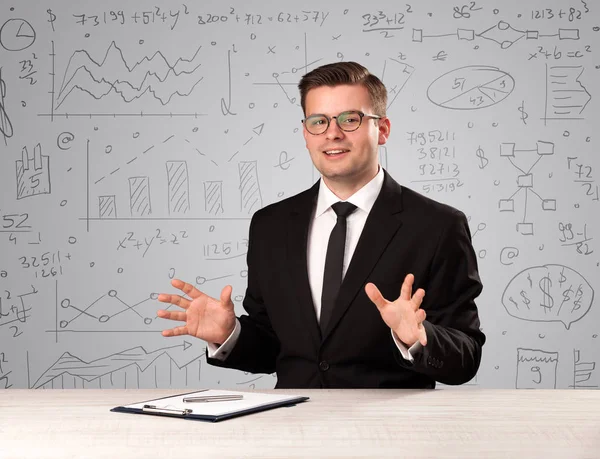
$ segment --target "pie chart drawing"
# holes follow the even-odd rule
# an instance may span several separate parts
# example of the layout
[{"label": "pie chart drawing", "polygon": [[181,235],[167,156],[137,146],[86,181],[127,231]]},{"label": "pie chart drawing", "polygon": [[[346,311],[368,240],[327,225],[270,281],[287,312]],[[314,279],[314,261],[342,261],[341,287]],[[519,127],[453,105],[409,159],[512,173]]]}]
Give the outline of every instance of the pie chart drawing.
[{"label": "pie chart drawing", "polygon": [[502,101],[511,94],[515,86],[515,82],[512,76],[496,67],[488,66],[466,66],[451,71],[440,76],[429,85],[427,92],[427,97],[434,104],[444,108],[456,110],[471,110],[480,109],[492,106]]},{"label": "pie chart drawing", "polygon": [[10,19],[4,23],[0,29],[0,45],[8,51],[21,51],[31,46],[35,42],[36,34],[30,23],[23,19]]}]

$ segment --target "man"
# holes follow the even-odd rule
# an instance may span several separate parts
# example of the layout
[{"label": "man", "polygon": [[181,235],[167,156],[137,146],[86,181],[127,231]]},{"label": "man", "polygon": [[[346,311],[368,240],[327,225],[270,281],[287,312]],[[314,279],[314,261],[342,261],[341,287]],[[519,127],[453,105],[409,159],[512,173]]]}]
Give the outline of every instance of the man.
[{"label": "man", "polygon": [[434,201],[396,183],[378,164],[378,145],[386,144],[392,124],[386,116],[387,92],[382,82],[356,62],[342,62],[323,66],[304,75],[299,84],[304,115],[304,138],[312,160],[322,179],[306,191],[257,211],[251,220],[247,258],[248,283],[243,305],[247,313],[236,319],[230,285],[223,288],[219,299],[212,298],[179,279],[171,283],[190,297],[161,293],[159,301],[180,306],[184,311],[160,310],[158,316],[186,323],[163,332],[164,337],[190,334],[208,342],[208,363],[255,373],[277,373],[276,388],[434,388],[437,381],[447,384],[462,384],[473,378],[478,370],[484,338],[474,300],[483,290],[465,214],[449,206]]}]

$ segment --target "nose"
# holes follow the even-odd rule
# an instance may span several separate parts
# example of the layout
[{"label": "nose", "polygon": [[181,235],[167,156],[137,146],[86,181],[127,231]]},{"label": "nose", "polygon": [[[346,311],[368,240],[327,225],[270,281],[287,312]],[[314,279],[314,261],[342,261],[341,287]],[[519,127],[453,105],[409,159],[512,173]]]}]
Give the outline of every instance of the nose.
[{"label": "nose", "polygon": [[343,130],[342,131],[337,123],[337,117],[332,117],[328,127],[325,133],[326,138],[331,140],[336,139],[342,138],[345,134]]}]

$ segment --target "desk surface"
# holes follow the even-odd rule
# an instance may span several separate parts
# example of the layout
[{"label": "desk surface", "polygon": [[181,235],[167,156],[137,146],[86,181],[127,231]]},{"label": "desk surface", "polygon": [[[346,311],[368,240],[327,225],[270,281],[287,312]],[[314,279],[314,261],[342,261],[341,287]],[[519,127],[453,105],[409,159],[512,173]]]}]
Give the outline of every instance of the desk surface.
[{"label": "desk surface", "polygon": [[184,392],[175,390],[0,390],[0,458],[117,458],[160,457],[221,458],[324,457],[499,458],[600,458],[600,391],[449,389],[434,390],[310,390],[276,391],[309,396],[309,401],[290,408],[281,408],[215,423],[161,417],[109,412],[112,407]]}]

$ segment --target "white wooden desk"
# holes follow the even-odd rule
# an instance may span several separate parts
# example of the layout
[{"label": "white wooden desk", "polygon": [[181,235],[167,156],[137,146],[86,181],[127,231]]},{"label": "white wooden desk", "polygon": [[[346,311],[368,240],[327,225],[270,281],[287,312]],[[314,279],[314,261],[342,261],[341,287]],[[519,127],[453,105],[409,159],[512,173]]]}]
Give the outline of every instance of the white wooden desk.
[{"label": "white wooden desk", "polygon": [[215,423],[161,417],[109,412],[112,407],[183,392],[174,390],[0,390],[0,458],[109,458],[130,459],[143,457],[236,458],[392,457],[397,458],[600,458],[600,391],[445,389],[433,390],[307,390],[279,391],[310,396],[309,401],[290,408],[281,408]]}]

